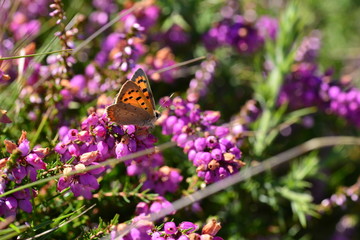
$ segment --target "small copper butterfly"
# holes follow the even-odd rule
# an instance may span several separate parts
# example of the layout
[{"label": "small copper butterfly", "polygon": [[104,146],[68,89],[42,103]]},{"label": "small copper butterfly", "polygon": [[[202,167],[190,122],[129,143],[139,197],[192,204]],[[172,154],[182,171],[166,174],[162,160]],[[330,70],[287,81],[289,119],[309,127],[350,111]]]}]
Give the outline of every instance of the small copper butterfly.
[{"label": "small copper butterfly", "polygon": [[147,76],[143,70],[140,67],[134,74],[131,79],[124,83],[115,99],[114,103],[106,108],[106,112],[109,119],[114,122],[120,125],[136,125],[142,127],[152,127],[155,121],[159,118],[160,114],[159,112],[155,110],[155,104],[154,100]]}]

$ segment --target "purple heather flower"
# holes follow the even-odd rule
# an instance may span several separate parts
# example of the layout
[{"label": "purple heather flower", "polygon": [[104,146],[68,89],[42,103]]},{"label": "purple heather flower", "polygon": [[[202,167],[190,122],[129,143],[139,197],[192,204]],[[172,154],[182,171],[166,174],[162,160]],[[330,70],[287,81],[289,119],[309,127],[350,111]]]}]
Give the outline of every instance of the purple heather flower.
[{"label": "purple heather flower", "polygon": [[94,7],[100,10],[104,11],[108,13],[112,13],[117,11],[117,6],[115,1],[111,0],[93,0],[92,3]]},{"label": "purple heather flower", "polygon": [[[158,196],[155,201],[151,204],[149,210],[151,211],[148,213],[157,213],[161,211],[161,210],[166,208],[167,209],[173,209],[173,208],[172,204],[163,197],[159,196]],[[174,209],[171,214],[175,214],[175,209]]]},{"label": "purple heather flower", "polygon": [[68,145],[68,150],[71,156],[80,156],[80,150],[78,145],[74,143]]},{"label": "purple heather flower", "polygon": [[152,238],[149,234],[154,227],[153,223],[147,220],[145,216],[139,216],[132,219],[132,224],[136,224],[136,228],[132,228],[128,234],[125,235],[127,236],[121,237],[117,236],[117,231],[119,231],[123,230],[124,224],[119,224],[116,229],[113,230],[110,235],[112,240],[114,239],[127,240],[152,240]]},{"label": "purple heather flower", "polygon": [[188,237],[183,235],[184,236],[181,236],[177,239],[180,240],[189,240],[189,238]]},{"label": "purple heather flower", "polygon": [[268,16],[262,16],[257,20],[256,27],[258,30],[259,35],[265,39],[265,38],[269,37],[273,40],[275,39],[277,35],[278,29],[279,28],[277,19],[272,18]]},{"label": "purple heather flower", "polygon": [[15,197],[10,196],[5,198],[5,202],[6,206],[10,209],[16,209],[18,207],[18,203]]},{"label": "purple heather flower", "polygon": [[60,192],[61,191],[65,189],[71,185],[71,181],[68,181],[68,178],[73,178],[71,177],[61,177],[60,179],[59,177],[57,188]]},{"label": "purple heather flower", "polygon": [[146,7],[136,15],[137,21],[143,28],[144,26],[144,31],[148,31],[148,29],[154,25],[159,17],[160,13],[160,9],[159,7],[154,5],[149,5],[151,6]]},{"label": "purple heather flower", "polygon": [[65,126],[63,126],[59,128],[59,139],[62,140],[63,140],[63,139],[67,134],[69,130],[69,127]]},{"label": "purple heather flower", "polygon": [[32,182],[36,181],[37,177],[37,171],[35,170],[38,170],[34,167],[30,165],[26,167],[27,175]]},{"label": "purple heather flower", "polygon": [[209,51],[212,51],[221,46],[224,44],[225,44],[227,33],[229,30],[229,26],[225,24],[221,24],[221,23],[216,26],[212,28],[206,33],[204,35],[202,39],[205,46]]},{"label": "purple heather flower", "polygon": [[185,229],[187,233],[191,233],[197,231],[198,227],[199,226],[191,222],[185,221],[179,224],[179,229],[184,231]]},{"label": "purple heather flower", "polygon": [[18,168],[14,168],[12,171],[12,174],[14,178],[14,181],[19,184],[20,183],[21,183],[24,178],[27,174],[26,169],[25,167],[20,165]]},{"label": "purple heather flower", "polygon": [[204,111],[203,122],[203,124],[213,124],[218,121],[218,120],[220,117],[220,112],[216,111]]},{"label": "purple heather flower", "polygon": [[135,213],[137,216],[146,215],[147,215],[149,211],[149,207],[147,203],[143,202],[141,202],[137,204],[136,208]]},{"label": "purple heather flower", "polygon": [[152,240],[157,239],[167,239],[165,240],[174,239],[180,240],[199,239],[209,239],[224,240],[220,237],[215,236],[220,229],[221,228],[220,223],[215,222],[215,224],[209,225],[209,223],[204,226],[202,230],[202,234],[195,233],[198,229],[197,225],[191,222],[184,222],[180,223],[178,228],[174,222],[165,222],[163,228],[165,230],[156,231],[157,228],[153,228],[149,233]]},{"label": "purple heather flower", "polygon": [[25,37],[25,36],[29,37],[30,36],[35,36],[40,30],[41,25],[39,21],[37,20],[28,20],[27,16],[24,14],[20,12],[16,12],[12,18],[9,28],[14,34],[15,40],[19,40]]},{"label": "purple heather flower", "polygon": [[54,149],[57,153],[62,154],[64,154],[67,150],[67,146],[63,143],[59,142],[55,147]]},{"label": "purple heather flower", "polygon": [[201,151],[205,149],[206,145],[206,139],[201,137],[199,138],[197,138],[194,143],[195,150],[197,151]]},{"label": "purple heather flower", "polygon": [[92,24],[95,24],[101,26],[107,23],[109,19],[109,17],[107,13],[102,11],[95,11],[90,14],[89,19]]},{"label": "purple heather flower", "polygon": [[189,42],[190,38],[183,28],[176,24],[174,24],[174,25],[170,27],[164,35],[163,38],[167,44],[167,45],[174,46],[180,46],[185,44]]},{"label": "purple heather flower", "polygon": [[129,154],[130,153],[129,149],[127,145],[123,143],[119,143],[118,145],[117,143],[116,150],[116,157],[119,158],[123,157],[124,156]]},{"label": "purple heather flower", "polygon": [[[187,91],[187,100],[192,103],[194,103],[198,102],[199,98],[205,96],[207,92],[207,90],[212,81],[214,77],[215,72],[216,62],[213,57],[210,57],[209,59],[201,63],[201,67],[200,69],[196,71],[195,76],[190,82],[189,87]],[[195,112],[190,114],[190,118],[194,121],[199,121],[192,118],[197,117],[200,115]]]},{"label": "purple heather flower", "polygon": [[101,137],[100,138],[105,136],[106,132],[106,130],[103,126],[99,125],[100,126],[96,126],[93,131],[97,137]]},{"label": "purple heather flower", "polygon": [[26,212],[28,212],[28,213],[32,212],[32,207],[31,203],[29,199],[24,199],[22,200],[18,200],[19,206],[19,208]]},{"label": "purple heather flower", "polygon": [[216,147],[218,143],[217,140],[218,139],[214,136],[210,136],[206,138],[206,140],[207,148],[212,149]]},{"label": "purple heather flower", "polygon": [[70,141],[74,141],[78,139],[78,130],[74,129],[70,129],[67,134],[68,138]]},{"label": "purple heather flower", "polygon": [[25,139],[19,144],[18,148],[22,154],[22,156],[26,156],[29,153],[30,149],[30,142],[26,139]]},{"label": "purple heather flower", "polygon": [[303,39],[297,51],[295,56],[295,60],[299,62],[314,62],[319,54],[319,50],[321,46],[321,37],[319,31],[312,31],[311,34]]},{"label": "purple heather flower", "polygon": [[71,190],[74,194],[75,197],[82,196],[86,199],[90,199],[92,198],[92,194],[91,191],[95,189],[89,186],[85,185],[84,185],[77,183],[70,185]]},{"label": "purple heather flower", "polygon": [[70,81],[70,87],[73,93],[74,93],[79,97],[81,97],[84,93],[84,89],[86,86],[86,79],[84,75],[82,75],[78,74],[78,75],[73,76],[71,80]]},{"label": "purple heather flower", "polygon": [[144,189],[151,189],[157,193],[158,193],[163,196],[166,192],[170,192],[172,193],[176,192],[179,187],[179,185],[183,178],[180,174],[179,170],[174,168],[171,168],[166,166],[162,166],[159,170],[156,170],[149,173],[147,179],[144,183],[142,187]]},{"label": "purple heather flower", "polygon": [[258,49],[262,44],[262,40],[258,33],[257,29],[248,23],[246,23],[241,18],[241,21],[235,23],[229,27],[229,30],[227,34],[227,43],[234,47],[240,52],[247,53],[251,53]]},{"label": "purple heather flower", "polygon": [[28,163],[33,166],[36,170],[41,169],[46,169],[46,163],[43,162],[42,158],[40,158],[37,154],[33,153],[30,154],[25,157],[25,158]]},{"label": "purple heather flower", "polygon": [[168,222],[164,224],[164,230],[166,234],[175,234],[177,232],[177,228],[175,223],[173,222]]},{"label": "purple heather flower", "polygon": [[297,65],[295,69],[286,79],[282,87],[278,100],[279,104],[288,103],[290,109],[295,109],[307,107],[314,106],[324,107],[324,101],[322,101],[320,94],[320,89],[322,81],[321,77],[317,76],[316,71],[316,65],[302,63]]}]

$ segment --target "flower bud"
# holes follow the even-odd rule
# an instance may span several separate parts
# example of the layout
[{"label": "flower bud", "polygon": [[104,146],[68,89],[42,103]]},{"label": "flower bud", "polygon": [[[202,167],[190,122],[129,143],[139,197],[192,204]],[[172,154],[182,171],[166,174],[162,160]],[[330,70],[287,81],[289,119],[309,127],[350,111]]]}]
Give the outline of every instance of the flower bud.
[{"label": "flower bud", "polygon": [[212,236],[215,236],[217,233],[221,228],[221,224],[214,219],[212,219],[203,227],[202,232],[202,234],[208,234]]}]

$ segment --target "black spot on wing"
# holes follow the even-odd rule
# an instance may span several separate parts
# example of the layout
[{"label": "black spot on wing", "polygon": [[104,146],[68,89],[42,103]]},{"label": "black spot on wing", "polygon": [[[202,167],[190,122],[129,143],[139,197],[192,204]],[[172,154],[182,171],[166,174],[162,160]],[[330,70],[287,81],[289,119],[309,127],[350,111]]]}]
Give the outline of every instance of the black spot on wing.
[{"label": "black spot on wing", "polygon": [[141,91],[144,93],[148,91],[147,88],[145,88]]},{"label": "black spot on wing", "polygon": [[141,97],[137,97],[136,99],[137,101],[141,99]]}]

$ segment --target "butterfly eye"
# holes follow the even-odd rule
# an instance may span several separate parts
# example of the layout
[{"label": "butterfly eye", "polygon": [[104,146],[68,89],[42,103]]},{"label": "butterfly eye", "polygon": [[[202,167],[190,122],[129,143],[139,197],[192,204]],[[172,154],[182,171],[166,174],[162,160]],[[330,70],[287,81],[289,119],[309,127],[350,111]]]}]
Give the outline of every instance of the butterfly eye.
[{"label": "butterfly eye", "polygon": [[159,111],[155,111],[155,117],[157,118],[161,117],[159,116],[161,115]]}]

